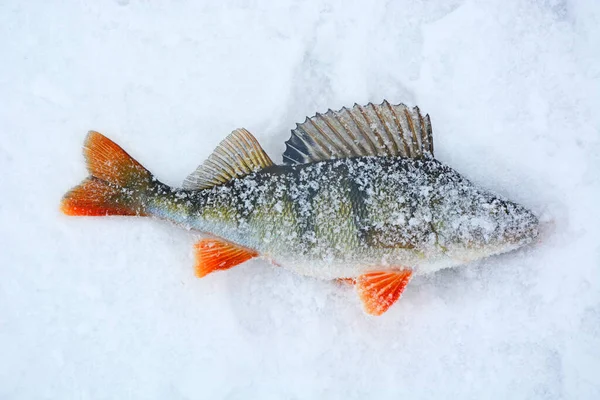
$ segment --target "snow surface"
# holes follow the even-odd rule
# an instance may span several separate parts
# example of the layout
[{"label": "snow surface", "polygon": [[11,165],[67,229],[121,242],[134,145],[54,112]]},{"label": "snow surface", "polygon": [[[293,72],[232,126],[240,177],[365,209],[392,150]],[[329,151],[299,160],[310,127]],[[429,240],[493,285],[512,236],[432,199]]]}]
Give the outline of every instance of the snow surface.
[{"label": "snow surface", "polygon": [[[600,399],[600,177],[600,5],[596,0],[400,1],[376,2],[326,1],[110,1],[83,0],[58,2],[3,1],[0,5],[0,188],[0,399],[230,399],[401,398]],[[179,184],[232,129],[243,126],[255,133],[273,159],[279,160],[291,127],[316,111],[385,99],[417,104],[432,117],[437,157],[477,183],[532,208],[549,226],[541,243],[528,249],[411,281],[402,299],[382,317],[366,317],[350,287],[301,277],[257,261],[199,280],[193,277],[192,234],[159,222],[140,218],[67,218],[57,211],[62,194],[86,175],[80,149],[86,130],[95,129],[114,139],[167,184]]]}]

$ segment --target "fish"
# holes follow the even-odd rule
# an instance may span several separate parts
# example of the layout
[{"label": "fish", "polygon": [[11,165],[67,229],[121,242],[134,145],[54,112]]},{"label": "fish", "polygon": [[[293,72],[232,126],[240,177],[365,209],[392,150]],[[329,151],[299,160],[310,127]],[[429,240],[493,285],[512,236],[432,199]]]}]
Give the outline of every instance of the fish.
[{"label": "fish", "polygon": [[169,221],[187,230],[201,234],[201,238],[194,244],[195,274],[202,278],[214,272],[230,269],[252,259],[261,258],[303,276],[352,283],[367,315],[382,315],[398,300],[412,278],[517,249],[533,242],[539,234],[539,219],[526,207],[479,187],[435,158],[431,118],[416,106],[411,108],[402,103],[393,105],[385,99],[381,104],[354,105],[308,117],[293,129],[280,164],[275,164],[250,132],[243,128],[234,130],[195,171],[186,178],[181,187],[172,187],[163,183],[113,141],[98,132],[90,131],[86,137],[83,151],[90,176],[63,196],[60,207],[63,213],[72,216],[143,216]]}]

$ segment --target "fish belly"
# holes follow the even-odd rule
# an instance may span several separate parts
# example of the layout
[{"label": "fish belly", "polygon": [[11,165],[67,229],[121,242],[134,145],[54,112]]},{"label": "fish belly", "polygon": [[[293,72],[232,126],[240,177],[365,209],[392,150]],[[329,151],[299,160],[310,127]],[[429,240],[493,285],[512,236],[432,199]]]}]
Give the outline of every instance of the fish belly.
[{"label": "fish belly", "polygon": [[442,269],[454,267],[462,263],[445,256],[424,258],[422,256],[414,254],[407,254],[399,255],[388,251],[380,258],[364,259],[357,255],[357,257],[349,260],[344,260],[334,259],[330,260],[316,259],[304,259],[301,257],[281,258],[275,263],[286,269],[298,274],[326,280],[330,280],[342,278],[354,278],[366,273],[375,271],[411,269],[414,276],[425,275],[433,273]]}]

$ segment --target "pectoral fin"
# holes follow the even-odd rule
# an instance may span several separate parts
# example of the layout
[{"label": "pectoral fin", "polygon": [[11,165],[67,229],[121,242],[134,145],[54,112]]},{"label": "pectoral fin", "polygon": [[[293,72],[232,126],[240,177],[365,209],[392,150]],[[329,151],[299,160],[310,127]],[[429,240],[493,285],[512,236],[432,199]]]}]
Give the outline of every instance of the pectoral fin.
[{"label": "pectoral fin", "polygon": [[225,270],[233,267],[258,256],[258,253],[253,250],[249,249],[218,239],[204,239],[195,244],[196,263],[195,268],[196,275],[200,278],[205,276],[210,273],[219,270]]},{"label": "pectoral fin", "polygon": [[378,316],[384,313],[393,304],[399,299],[404,289],[410,280],[412,273],[410,270],[391,271],[375,271],[364,274],[357,277],[355,286],[364,307],[365,311],[369,314]]}]

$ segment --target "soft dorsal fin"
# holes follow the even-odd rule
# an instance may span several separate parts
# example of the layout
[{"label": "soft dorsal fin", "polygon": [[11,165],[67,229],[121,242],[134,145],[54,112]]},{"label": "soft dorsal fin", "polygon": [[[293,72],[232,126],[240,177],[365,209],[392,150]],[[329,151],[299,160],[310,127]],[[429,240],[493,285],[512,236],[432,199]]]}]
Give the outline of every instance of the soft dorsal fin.
[{"label": "soft dorsal fin", "polygon": [[254,136],[244,128],[235,130],[223,140],[205,162],[198,167],[195,171],[186,178],[183,184],[183,188],[195,190],[204,189],[223,184],[228,182],[235,178],[247,175],[257,170],[273,165],[272,161],[262,148]]},{"label": "soft dorsal fin", "polygon": [[350,109],[345,107],[338,111],[329,110],[324,114],[318,113],[293,129],[291,137],[286,143],[286,150],[283,155],[284,164],[303,164],[332,159],[366,156],[398,156],[412,158],[433,157],[432,129],[429,115],[422,116],[418,107],[408,108],[405,104],[392,105],[385,99],[380,105],[370,103],[365,106],[355,105]]}]

